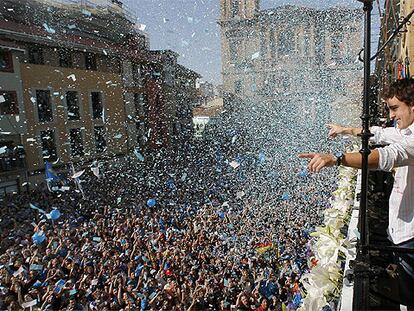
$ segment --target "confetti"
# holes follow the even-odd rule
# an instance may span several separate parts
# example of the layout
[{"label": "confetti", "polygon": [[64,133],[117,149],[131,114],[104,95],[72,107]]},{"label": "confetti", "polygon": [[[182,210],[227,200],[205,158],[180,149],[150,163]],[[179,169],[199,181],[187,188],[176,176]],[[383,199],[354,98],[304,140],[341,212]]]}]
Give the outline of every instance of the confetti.
[{"label": "confetti", "polygon": [[56,33],[55,29],[54,29],[50,27],[45,23],[44,22],[43,26],[47,32],[51,34],[55,34]]},{"label": "confetti", "polygon": [[66,77],[69,79],[72,79],[73,81],[77,81],[76,80],[75,74],[72,74]]}]

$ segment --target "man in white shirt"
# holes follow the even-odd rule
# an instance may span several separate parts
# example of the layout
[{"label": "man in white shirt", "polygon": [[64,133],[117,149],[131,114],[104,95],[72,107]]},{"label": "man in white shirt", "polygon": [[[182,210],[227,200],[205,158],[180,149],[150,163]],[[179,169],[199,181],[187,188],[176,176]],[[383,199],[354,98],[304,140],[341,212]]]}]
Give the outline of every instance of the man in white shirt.
[{"label": "man in white shirt", "polygon": [[[373,149],[368,158],[368,164],[370,168],[388,171],[395,169],[394,185],[389,202],[389,224],[388,231],[391,241],[398,246],[414,248],[414,79],[401,79],[391,85],[385,97],[391,118],[395,123],[397,127],[391,128],[372,127],[371,132],[375,135],[372,139],[375,143],[388,145],[382,148]],[[308,153],[299,155],[299,157],[311,159],[308,165],[309,172],[318,172],[324,167],[339,165],[357,168],[361,168],[362,158],[359,153],[347,153],[337,156],[330,154]],[[408,310],[414,310],[414,254],[398,254],[401,268],[400,275],[400,296],[402,304],[408,306]],[[333,138],[340,134],[357,136],[361,129],[329,124],[329,135]]]}]

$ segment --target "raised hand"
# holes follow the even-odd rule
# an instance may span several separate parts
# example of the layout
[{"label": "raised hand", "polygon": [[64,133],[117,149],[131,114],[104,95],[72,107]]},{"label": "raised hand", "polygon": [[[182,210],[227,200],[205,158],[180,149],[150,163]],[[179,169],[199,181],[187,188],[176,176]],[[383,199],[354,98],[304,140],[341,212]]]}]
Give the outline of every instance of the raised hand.
[{"label": "raised hand", "polygon": [[332,124],[328,124],[326,125],[329,130],[329,132],[328,134],[330,138],[335,138],[337,135],[345,133],[344,132],[344,127],[340,126],[341,125]]}]

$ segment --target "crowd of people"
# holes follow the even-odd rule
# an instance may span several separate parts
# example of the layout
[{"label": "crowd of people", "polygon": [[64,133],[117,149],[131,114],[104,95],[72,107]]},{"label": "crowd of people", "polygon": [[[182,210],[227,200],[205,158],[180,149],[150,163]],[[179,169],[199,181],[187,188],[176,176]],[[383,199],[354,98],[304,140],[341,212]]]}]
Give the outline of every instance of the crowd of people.
[{"label": "crowd of people", "polygon": [[[246,130],[245,120],[235,120],[232,114],[224,114],[207,129],[203,140],[185,144],[172,153],[166,149],[155,154],[144,162],[129,160],[105,163],[98,177],[89,170],[80,177],[82,189],[72,181],[68,185],[69,189],[50,192],[45,186],[17,195],[5,195],[0,211],[0,310],[142,310],[293,310],[299,307],[303,292],[299,281],[302,274],[310,268],[309,234],[321,221],[322,210],[327,207],[330,194],[336,186],[332,171],[314,175],[307,174],[296,154],[306,143],[306,150],[318,149],[328,144],[325,131],[319,129],[307,134],[303,125],[299,128],[289,127],[289,132],[281,124],[286,121],[269,115],[266,122]],[[53,221],[38,209],[48,213],[55,207],[62,215]],[[257,108],[256,115],[249,113],[250,122],[262,113]],[[43,241],[32,238],[35,233],[45,237]],[[317,121],[306,126],[322,126]],[[308,135],[305,142],[296,138]]]}]

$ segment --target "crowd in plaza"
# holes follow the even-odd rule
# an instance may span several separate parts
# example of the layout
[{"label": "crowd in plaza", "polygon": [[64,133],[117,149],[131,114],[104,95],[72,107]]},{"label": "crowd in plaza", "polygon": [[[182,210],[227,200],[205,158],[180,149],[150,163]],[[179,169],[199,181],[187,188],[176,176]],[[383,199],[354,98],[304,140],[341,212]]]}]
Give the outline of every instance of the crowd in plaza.
[{"label": "crowd in plaza", "polygon": [[[276,125],[272,128],[255,129],[255,143],[245,143],[251,134],[233,129],[228,125],[217,124],[222,134],[220,139],[206,131],[205,140],[185,145],[172,156],[164,149],[144,163],[138,161],[112,162],[101,167],[99,177],[88,170],[80,177],[82,190],[72,181],[68,182],[69,190],[51,192],[44,186],[19,195],[6,195],[0,205],[0,310],[48,310],[294,310],[299,306],[302,293],[299,279],[310,267],[312,256],[309,247],[309,234],[321,221],[322,212],[328,205],[330,194],[335,187],[332,171],[316,175],[309,175],[296,155],[305,144],[299,139],[294,142],[281,139],[277,144],[268,140],[267,133],[281,129]],[[306,143],[306,150],[318,149],[326,142],[326,131],[313,131],[314,135]],[[36,208],[49,212],[56,208],[62,216],[52,220]],[[293,131],[285,137],[301,136],[307,131]],[[218,130],[212,126],[211,133]]]}]

